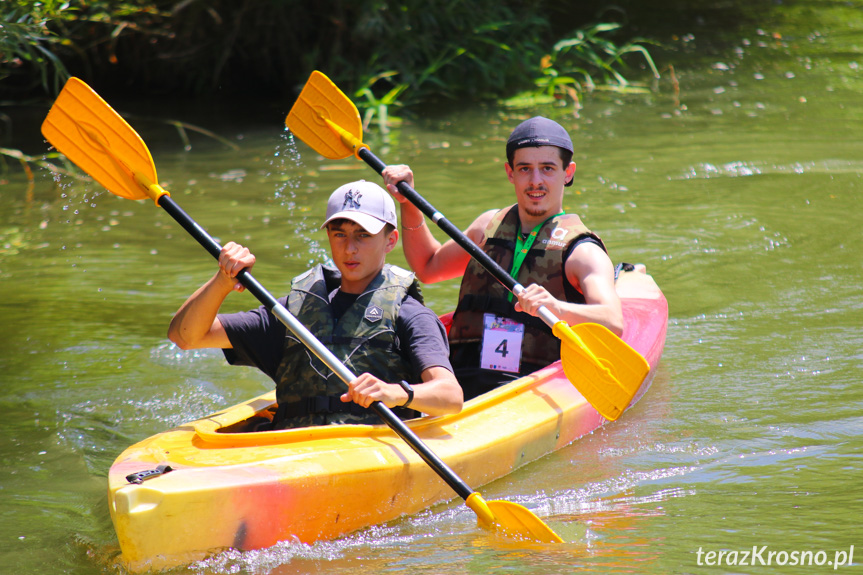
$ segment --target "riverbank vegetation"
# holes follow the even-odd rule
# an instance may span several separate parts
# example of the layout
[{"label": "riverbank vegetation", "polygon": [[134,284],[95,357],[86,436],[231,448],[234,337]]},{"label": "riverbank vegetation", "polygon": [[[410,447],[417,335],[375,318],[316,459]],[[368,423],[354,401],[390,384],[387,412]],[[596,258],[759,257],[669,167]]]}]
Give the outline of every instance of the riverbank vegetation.
[{"label": "riverbank vegetation", "polygon": [[[658,0],[661,6],[630,0],[571,3],[548,0],[373,0],[301,2],[294,0],[8,0],[0,5],[0,105],[9,108],[33,103],[46,109],[69,76],[80,76],[108,100],[128,98],[242,101],[291,101],[312,70],[321,69],[347,93],[363,113],[365,123],[384,131],[402,115],[441,106],[488,102],[530,108],[547,103],[570,107],[576,113],[586,93],[598,90],[629,92],[657,89],[660,72],[675,92],[678,84],[668,54],[692,49],[690,29],[710,34],[770,9],[772,1]],[[0,173],[27,159],[11,146],[13,117],[0,111],[0,159]]]},{"label": "riverbank vegetation", "polygon": [[[578,108],[579,94],[597,89],[633,90],[642,79],[659,76],[645,39],[634,38],[622,10],[583,13],[550,0],[403,0],[399,1],[375,0],[301,2],[294,0],[13,0],[0,6],[0,104],[50,103],[71,75],[82,78],[108,99],[129,97],[174,98],[234,98],[293,99],[312,70],[321,69],[352,97],[363,115],[365,124],[385,132],[406,111],[430,105],[508,100],[509,105],[534,105],[548,100]],[[26,166],[27,156],[12,148],[0,148],[0,170],[7,171],[7,159]],[[13,119],[0,114],[0,126],[10,126]]]},{"label": "riverbank vegetation", "polygon": [[298,2],[286,0],[127,0],[123,2],[72,0],[20,0],[4,3],[0,41],[0,100],[55,96],[69,74],[81,77],[104,93],[200,96],[262,93],[278,97],[293,96],[313,68],[322,70],[355,97],[359,106],[373,111],[392,106],[409,107],[432,102],[497,100],[526,90],[561,98],[598,87],[626,88],[636,79],[657,74],[645,39],[634,38],[620,11],[585,14],[547,0],[473,0],[469,2],[446,0],[375,0]]}]

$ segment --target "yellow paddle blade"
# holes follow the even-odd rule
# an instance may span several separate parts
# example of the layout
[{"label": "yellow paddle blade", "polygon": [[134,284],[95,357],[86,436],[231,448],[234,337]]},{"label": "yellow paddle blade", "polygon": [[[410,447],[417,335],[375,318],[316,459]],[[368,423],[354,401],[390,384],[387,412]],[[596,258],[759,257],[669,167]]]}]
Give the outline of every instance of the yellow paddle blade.
[{"label": "yellow paddle blade", "polygon": [[478,492],[474,492],[465,499],[466,503],[477,515],[479,524],[487,528],[495,527],[501,529],[505,534],[522,539],[527,539],[545,543],[560,543],[565,541],[539,518],[529,510],[521,505],[505,501],[492,501],[486,502]]},{"label": "yellow paddle blade", "polygon": [[545,523],[528,509],[515,503],[500,500],[498,501],[489,501],[488,506],[494,515],[497,525],[506,532],[511,535],[543,543],[564,543],[563,539],[558,535]]},{"label": "yellow paddle blade", "polygon": [[290,131],[317,152],[328,159],[342,159],[355,154],[362,145],[362,122],[357,109],[348,97],[325,75],[318,71],[313,71],[288,115],[285,122]]},{"label": "yellow paddle blade", "polygon": [[553,327],[553,333],[561,339],[561,359],[565,374],[594,408],[609,421],[615,421],[629,405],[649,372],[650,366],[642,356],[625,342],[605,327],[597,324],[578,324],[573,328],[560,320]]},{"label": "yellow paddle blade", "polygon": [[71,161],[111,192],[124,198],[136,200],[151,197],[145,188],[157,180],[156,169],[149,151],[140,137],[129,124],[83,81],[73,77],[68,80],[42,125],[42,133],[51,144]]}]

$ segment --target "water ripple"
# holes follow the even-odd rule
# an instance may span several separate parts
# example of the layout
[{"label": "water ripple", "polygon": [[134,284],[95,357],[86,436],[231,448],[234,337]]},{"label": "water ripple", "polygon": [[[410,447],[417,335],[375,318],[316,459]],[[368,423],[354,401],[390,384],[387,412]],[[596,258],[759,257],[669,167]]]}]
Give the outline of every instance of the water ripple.
[{"label": "water ripple", "polygon": [[828,160],[819,162],[796,162],[784,165],[737,161],[718,165],[710,163],[701,163],[688,167],[681,175],[669,177],[669,180],[709,179],[719,177],[743,177],[773,174],[835,174],[839,173],[848,174],[860,173],[863,169],[863,162],[840,160]]}]

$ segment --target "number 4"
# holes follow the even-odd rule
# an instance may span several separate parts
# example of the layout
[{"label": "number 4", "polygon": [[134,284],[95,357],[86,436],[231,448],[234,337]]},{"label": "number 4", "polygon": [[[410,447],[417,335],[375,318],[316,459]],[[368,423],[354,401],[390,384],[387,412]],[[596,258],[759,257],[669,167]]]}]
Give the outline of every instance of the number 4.
[{"label": "number 4", "polygon": [[507,346],[507,339],[503,339],[495,349],[495,352],[501,354],[501,357],[504,358],[508,355]]}]

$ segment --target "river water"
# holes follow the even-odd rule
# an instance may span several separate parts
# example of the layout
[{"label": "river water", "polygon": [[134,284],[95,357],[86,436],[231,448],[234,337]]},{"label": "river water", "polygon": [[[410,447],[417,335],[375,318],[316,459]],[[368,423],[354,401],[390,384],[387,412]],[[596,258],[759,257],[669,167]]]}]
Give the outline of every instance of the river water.
[{"label": "river water", "polygon": [[[372,133],[365,140],[384,161],[410,163],[417,174],[417,189],[458,225],[464,227],[479,211],[513,201],[502,164],[504,138],[519,120],[537,112],[554,116],[572,130],[579,172],[564,205],[602,235],[616,261],[643,262],[669,298],[670,316],[666,350],[650,392],[620,420],[482,489],[485,499],[506,499],[527,505],[570,541],[553,549],[515,544],[503,547],[483,534],[460,499],[330,542],[308,545],[285,543],[259,552],[228,552],[174,572],[211,574],[416,573],[809,573],[863,570],[861,481],[863,442],[861,232],[863,92],[863,36],[847,16],[860,7],[824,5],[818,17],[746,28],[713,57],[682,49],[698,40],[682,37],[675,71],[679,93],[666,69],[655,91],[642,95],[598,95],[587,98],[577,118],[570,109],[470,109],[414,120],[384,137]],[[6,174],[0,201],[0,371],[0,571],[24,575],[115,573],[118,548],[107,510],[106,473],[114,458],[132,442],[269,390],[273,384],[252,370],[228,367],[217,351],[182,352],[164,338],[170,317],[186,296],[214,272],[214,261],[166,215],[150,203],[118,199],[96,185],[38,171],[31,197],[22,173]],[[326,256],[326,237],[317,229],[329,192],[343,182],[376,175],[357,160],[323,161],[280,126],[292,101],[257,109],[254,122],[238,114],[204,115],[198,110],[125,105],[140,115],[132,122],[150,148],[162,182],[180,205],[221,241],[245,242],[259,256],[254,275],[276,295],[285,291],[290,278]],[[193,133],[191,151],[157,116],[199,123],[232,141],[238,149]],[[426,286],[427,303],[441,313],[454,307],[457,283]],[[250,295],[231,295],[225,310],[247,309],[257,304]],[[399,249],[391,261],[404,263]]]}]

